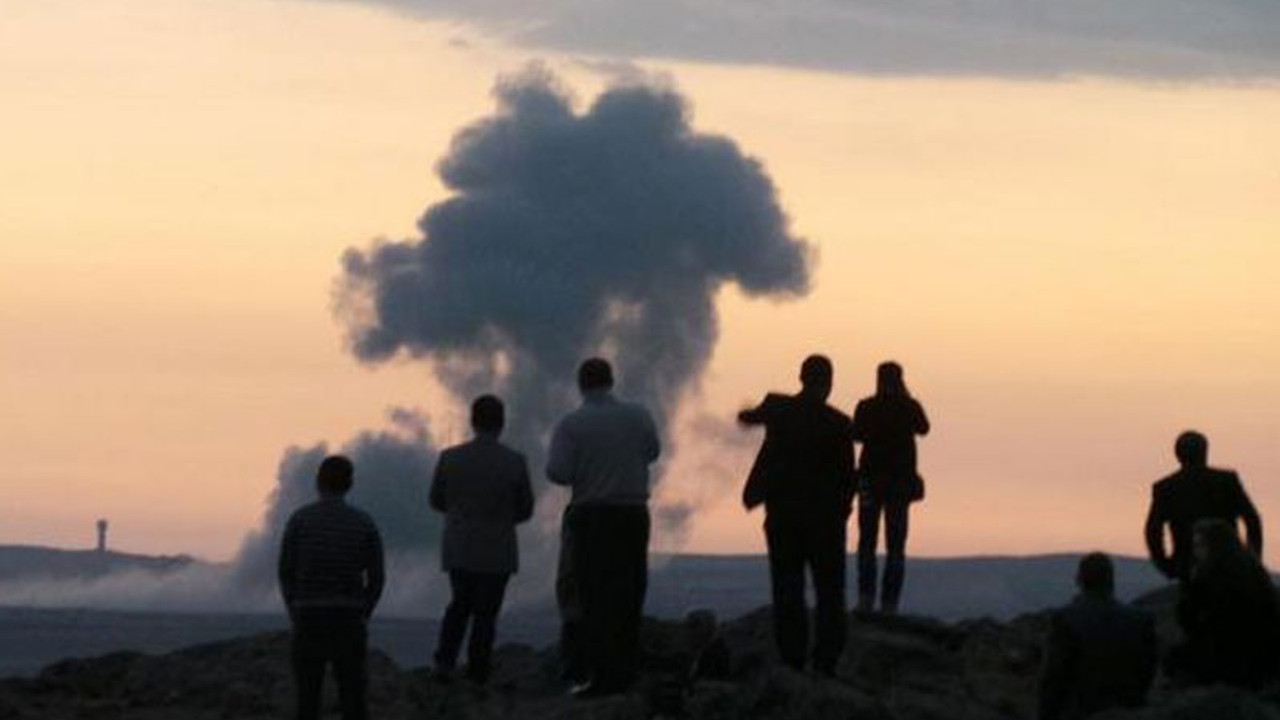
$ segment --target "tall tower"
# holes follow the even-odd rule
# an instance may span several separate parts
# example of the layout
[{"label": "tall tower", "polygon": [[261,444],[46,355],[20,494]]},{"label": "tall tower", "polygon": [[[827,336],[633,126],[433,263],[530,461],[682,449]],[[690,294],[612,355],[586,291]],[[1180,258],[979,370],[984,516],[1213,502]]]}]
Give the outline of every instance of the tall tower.
[{"label": "tall tower", "polygon": [[97,522],[97,536],[98,540],[97,545],[97,551],[100,553],[107,553],[107,541],[108,521],[105,519],[99,519]]}]

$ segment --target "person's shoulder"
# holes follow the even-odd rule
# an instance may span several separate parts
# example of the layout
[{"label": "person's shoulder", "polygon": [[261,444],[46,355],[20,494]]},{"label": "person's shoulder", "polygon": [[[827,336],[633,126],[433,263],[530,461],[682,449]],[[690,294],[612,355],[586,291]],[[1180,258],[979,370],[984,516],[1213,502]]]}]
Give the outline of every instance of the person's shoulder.
[{"label": "person's shoulder", "polygon": [[829,404],[825,404],[823,409],[823,413],[827,420],[833,424],[844,425],[848,425],[852,423],[852,418],[841,410]]},{"label": "person's shoulder", "polygon": [[498,454],[508,462],[515,463],[522,463],[526,462],[526,456],[518,450],[502,442],[498,442],[494,444],[494,452]]},{"label": "person's shoulder", "polygon": [[626,400],[618,399],[615,404],[617,411],[621,413],[625,413],[631,417],[651,423],[653,422],[653,415],[643,403],[632,400]]},{"label": "person's shoulder", "polygon": [[286,524],[297,524],[307,522],[309,518],[317,514],[321,509],[321,502],[313,500],[295,509],[290,515]]},{"label": "person's shoulder", "polygon": [[359,523],[375,530],[377,529],[377,525],[371,514],[362,508],[348,503],[343,503],[343,511],[350,517],[354,519]]},{"label": "person's shoulder", "polygon": [[1234,469],[1224,468],[1206,467],[1205,472],[1206,476],[1212,478],[1214,481],[1229,484],[1240,484],[1240,479],[1238,474]]},{"label": "person's shoulder", "polygon": [[1186,479],[1186,473],[1182,470],[1178,470],[1155,481],[1152,485],[1153,493],[1157,495],[1166,495],[1172,492],[1185,483]]}]

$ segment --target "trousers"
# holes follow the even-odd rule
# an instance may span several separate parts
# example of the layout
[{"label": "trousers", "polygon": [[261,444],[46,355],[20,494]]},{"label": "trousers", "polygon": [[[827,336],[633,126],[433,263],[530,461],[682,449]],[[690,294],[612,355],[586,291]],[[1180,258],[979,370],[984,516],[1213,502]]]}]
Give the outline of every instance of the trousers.
[{"label": "trousers", "polygon": [[867,606],[875,601],[877,589],[877,548],[881,517],[884,519],[886,554],[882,581],[880,585],[880,599],[882,609],[896,611],[901,596],[905,572],[905,549],[908,532],[910,502],[907,498],[889,500],[869,493],[859,495],[859,510],[858,514],[859,534],[857,561],[860,605]]},{"label": "trousers", "polygon": [[768,516],[765,523],[772,591],[774,632],[777,649],[783,662],[797,669],[804,667],[809,650],[809,631],[808,612],[805,601],[805,573],[807,568],[813,584],[815,601],[812,657],[814,668],[822,672],[832,672],[845,644],[846,634],[845,596],[846,532],[843,518],[812,520],[786,519]]},{"label": "trousers", "polygon": [[571,563],[580,605],[586,673],[593,684],[609,689],[626,689],[634,682],[638,668],[639,634],[647,582],[647,555],[650,526],[648,510],[644,505],[588,505],[575,508],[569,517],[571,528]]},{"label": "trousers", "polygon": [[509,575],[504,573],[478,573],[461,570],[451,570],[449,574],[452,591],[452,599],[446,610],[440,629],[435,658],[436,666],[449,670],[455,666],[462,642],[470,625],[470,632],[467,650],[467,677],[480,682],[487,680],[490,672],[492,651],[496,633],[496,621],[502,606]]},{"label": "trousers", "polygon": [[325,668],[332,666],[343,720],[367,720],[366,676],[367,631],[363,612],[353,608],[302,608],[294,611],[291,644],[291,661],[295,680],[297,720],[319,720]]}]

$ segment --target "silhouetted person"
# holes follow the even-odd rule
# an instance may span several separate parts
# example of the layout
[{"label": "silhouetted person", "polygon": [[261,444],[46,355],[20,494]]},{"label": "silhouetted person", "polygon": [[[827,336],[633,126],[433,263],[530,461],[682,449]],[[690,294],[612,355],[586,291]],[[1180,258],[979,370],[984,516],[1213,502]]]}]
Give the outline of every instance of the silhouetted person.
[{"label": "silhouetted person", "polygon": [[737,419],[743,424],[765,426],[765,438],[752,469],[743,498],[748,510],[763,502],[766,511],[765,528],[770,570],[775,641],[782,661],[795,669],[803,669],[809,649],[809,631],[805,595],[805,572],[808,567],[815,595],[813,668],[830,676],[844,647],[846,615],[845,606],[846,528],[856,487],[850,418],[826,403],[831,390],[833,369],[828,357],[813,354],[803,361],[800,372],[801,390],[797,395],[768,394],[757,407],[741,411]]},{"label": "silhouetted person", "polygon": [[577,689],[575,694],[588,696],[617,693],[629,689],[636,677],[640,622],[647,582],[647,554],[650,524],[647,502],[649,493],[649,466],[659,455],[660,443],[653,419],[643,406],[618,400],[612,395],[613,378],[611,365],[603,359],[591,358],[581,364],[577,379],[584,403],[558,423],[552,436],[547,469],[548,479],[573,491],[565,514],[570,536],[569,565],[581,610],[585,649],[585,669],[590,683]]},{"label": "silhouetted person", "polygon": [[1248,688],[1256,688],[1275,678],[1280,661],[1280,608],[1270,576],[1256,556],[1241,545],[1235,526],[1219,518],[1198,521],[1193,529],[1193,557],[1189,579],[1182,584],[1177,614],[1188,642],[1170,653],[1169,674],[1175,678],[1204,683],[1225,683]]},{"label": "silhouetted person", "polygon": [[[1178,436],[1175,445],[1175,454],[1181,466],[1180,470],[1154,484],[1151,504],[1145,526],[1145,538],[1152,562],[1162,573],[1171,578],[1185,581],[1190,575],[1192,528],[1198,520],[1213,518],[1222,519],[1234,527],[1238,520],[1243,520],[1246,528],[1248,549],[1261,558],[1263,543],[1262,527],[1258,513],[1234,471],[1212,468],[1207,465],[1208,442],[1199,432],[1187,431]],[[1167,553],[1164,539],[1164,526],[1168,526],[1173,549]]]},{"label": "silhouetted person", "polygon": [[447,677],[454,668],[463,638],[470,623],[466,677],[481,684],[488,679],[497,619],[510,575],[518,571],[518,550],[515,526],[531,518],[534,504],[525,457],[498,441],[505,422],[504,406],[497,397],[487,394],[476,399],[471,406],[471,424],[475,434],[472,441],[443,450],[438,460],[430,492],[431,506],[446,515],[441,554],[443,568],[449,575],[453,595],[442,622],[435,659],[437,673]]},{"label": "silhouetted person", "polygon": [[853,438],[862,445],[859,466],[861,482],[858,520],[859,528],[858,559],[859,611],[868,612],[874,608],[877,586],[877,548],[881,517],[884,521],[886,556],[880,592],[880,610],[891,614],[897,612],[905,573],[905,548],[907,539],[910,503],[923,497],[923,481],[918,474],[915,436],[928,434],[930,426],[922,406],[909,393],[904,382],[901,366],[894,362],[885,362],[878,365],[876,393],[858,402],[853,417]]},{"label": "silhouetted person", "polygon": [[382,543],[376,525],[366,513],[347,504],[344,499],[353,482],[353,464],[345,456],[329,456],[320,464],[316,482],[320,499],[295,511],[285,525],[278,565],[279,584],[292,624],[292,663],[297,694],[296,711],[297,720],[314,720],[319,717],[322,685],[326,666],[333,665],[343,720],[363,720],[367,718],[366,685],[367,621],[381,596],[384,580]]},{"label": "silhouetted person", "polygon": [[1109,708],[1134,708],[1144,704],[1155,672],[1157,651],[1154,619],[1148,614],[1119,602],[1114,597],[1114,569],[1109,557],[1101,553],[1090,553],[1079,562],[1076,580],[1080,593],[1069,605],[1053,613],[1040,687],[1039,720],[1073,720],[1082,719]]}]

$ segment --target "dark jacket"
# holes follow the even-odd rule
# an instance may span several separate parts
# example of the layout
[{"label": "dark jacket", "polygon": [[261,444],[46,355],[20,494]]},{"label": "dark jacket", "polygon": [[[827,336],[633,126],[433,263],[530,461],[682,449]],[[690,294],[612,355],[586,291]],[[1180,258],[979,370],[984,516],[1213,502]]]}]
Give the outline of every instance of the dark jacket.
[{"label": "dark jacket", "polygon": [[381,539],[375,524],[366,513],[345,503],[340,497],[329,497],[316,501],[295,511],[288,520],[283,534],[278,565],[278,578],[283,598],[290,612],[305,608],[352,608],[370,614],[380,598],[384,583],[384,563]]},{"label": "dark jacket", "polygon": [[478,573],[509,574],[518,571],[518,550],[515,525],[530,519],[533,509],[533,498],[525,457],[492,437],[479,436],[472,441],[443,450],[436,466],[430,494],[431,507],[445,514],[445,527],[441,549],[442,566],[446,571],[461,570]]},{"label": "dark jacket", "polygon": [[1044,668],[1040,685],[1039,720],[1072,720],[1088,717],[1108,707],[1139,707],[1144,704],[1155,671],[1157,654],[1154,621],[1150,615],[1109,598],[1082,594],[1066,607],[1056,611],[1052,617]]},{"label": "dark jacket", "polygon": [[853,438],[862,445],[859,467],[863,476],[905,478],[914,475],[917,470],[917,456],[915,436],[928,434],[930,426],[921,404],[910,396],[874,395],[861,400],[856,406],[853,418]]},{"label": "dark jacket", "polygon": [[824,402],[810,400],[800,395],[792,396],[771,393],[755,408],[743,411],[738,417],[744,424],[765,425],[766,434],[744,493],[744,501],[751,507],[755,500],[763,501],[771,520],[807,522],[826,519],[844,520],[848,517],[856,489],[855,466],[849,417]]},{"label": "dark jacket", "polygon": [[[1235,472],[1208,467],[1185,467],[1153,485],[1152,499],[1145,527],[1146,542],[1152,561],[1159,570],[1169,577],[1185,580],[1190,576],[1192,531],[1196,522],[1203,519],[1223,519],[1234,525],[1239,518],[1245,521],[1247,533],[1247,548],[1257,556],[1261,556],[1263,544],[1262,526],[1258,513]],[[1173,549],[1166,554],[1163,536],[1165,524],[1169,526]]]}]

